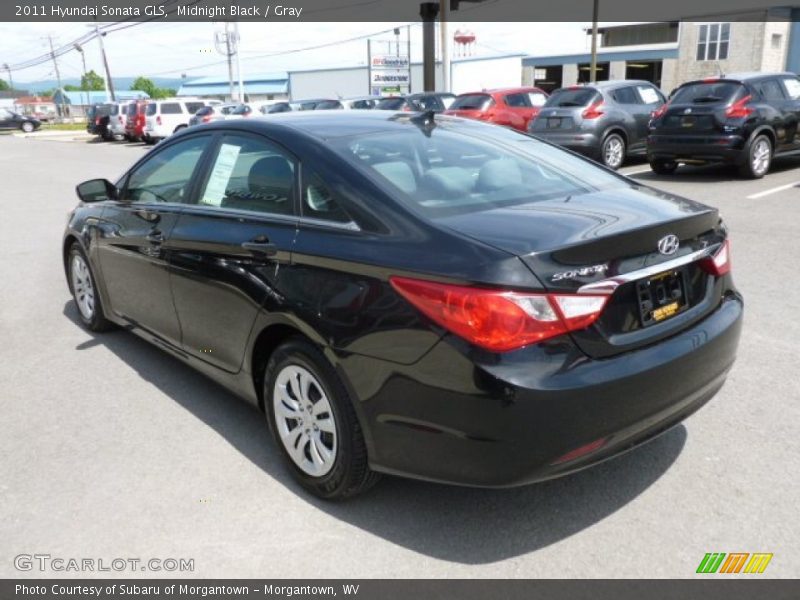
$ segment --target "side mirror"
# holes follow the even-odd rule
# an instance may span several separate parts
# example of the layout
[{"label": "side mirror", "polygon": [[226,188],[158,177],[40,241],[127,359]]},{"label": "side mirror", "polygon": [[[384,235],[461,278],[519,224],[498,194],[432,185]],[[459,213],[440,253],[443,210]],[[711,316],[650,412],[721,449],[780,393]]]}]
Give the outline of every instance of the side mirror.
[{"label": "side mirror", "polygon": [[92,179],[76,185],[76,192],[81,201],[88,203],[97,202],[107,200],[114,200],[118,199],[118,189],[112,183],[105,179]]}]

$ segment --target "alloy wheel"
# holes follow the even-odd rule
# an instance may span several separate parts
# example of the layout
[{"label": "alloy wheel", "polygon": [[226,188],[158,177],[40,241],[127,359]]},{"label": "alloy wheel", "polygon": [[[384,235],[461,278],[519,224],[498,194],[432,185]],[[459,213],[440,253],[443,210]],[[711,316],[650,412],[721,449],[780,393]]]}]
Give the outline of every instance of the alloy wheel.
[{"label": "alloy wheel", "polygon": [[606,165],[612,168],[617,168],[622,165],[624,146],[622,141],[619,137],[613,136],[607,140],[604,146],[604,161]]},{"label": "alloy wheel", "polygon": [[28,133],[32,132],[34,128],[32,123],[28,122],[24,122],[22,125],[22,130],[27,133]]},{"label": "alloy wheel", "polygon": [[769,168],[771,155],[771,147],[768,141],[764,138],[757,139],[757,141],[753,149],[751,163],[753,172],[757,175],[764,175]]},{"label": "alloy wheel", "polygon": [[71,278],[73,291],[76,303],[81,314],[89,322],[94,315],[95,306],[94,289],[89,268],[82,256],[76,254],[73,256],[71,264]]},{"label": "alloy wheel", "polygon": [[293,462],[305,473],[314,477],[320,477],[326,475],[334,465],[337,453],[337,430],[330,402],[322,386],[314,375],[307,369],[298,365],[290,365],[283,368],[276,377],[272,396],[275,421],[280,439]]}]

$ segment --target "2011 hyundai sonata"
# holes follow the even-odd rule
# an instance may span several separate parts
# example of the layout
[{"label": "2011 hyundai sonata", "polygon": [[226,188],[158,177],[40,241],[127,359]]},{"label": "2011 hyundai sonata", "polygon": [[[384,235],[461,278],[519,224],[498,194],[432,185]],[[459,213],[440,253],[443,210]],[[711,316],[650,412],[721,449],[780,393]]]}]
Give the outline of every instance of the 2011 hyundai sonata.
[{"label": "2011 hyundai sonata", "polygon": [[82,322],[93,332],[119,326],[134,332],[262,408],[289,469],[306,488],[325,498],[341,498],[366,489],[381,472],[475,486],[512,486],[562,475],[615,455],[657,435],[698,409],[721,388],[736,354],[744,305],[731,280],[728,235],[716,209],[647,188],[550,144],[504,128],[439,115],[366,111],[352,113],[310,112],[211,124],[176,134],[141,159],[119,181],[93,180],[77,186],[81,202],[71,214],[63,240],[64,270]]}]

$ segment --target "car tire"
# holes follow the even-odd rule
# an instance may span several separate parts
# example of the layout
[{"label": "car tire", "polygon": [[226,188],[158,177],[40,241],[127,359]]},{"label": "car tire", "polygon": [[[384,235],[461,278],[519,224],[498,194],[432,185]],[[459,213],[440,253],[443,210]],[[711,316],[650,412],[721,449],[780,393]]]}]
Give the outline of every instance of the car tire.
[{"label": "car tire", "polygon": [[106,319],[102,302],[90,264],[85,254],[79,244],[75,241],[70,248],[67,257],[67,277],[70,291],[76,306],[79,318],[84,326],[91,331],[96,332],[107,331],[114,328],[113,323]]},{"label": "car tire", "polygon": [[767,135],[761,134],[753,138],[748,145],[745,152],[746,160],[739,167],[739,171],[742,176],[751,179],[761,179],[769,170],[771,165],[773,149],[771,140]]},{"label": "car tire", "polygon": [[263,388],[264,406],[272,435],[293,476],[306,490],[323,499],[339,500],[364,492],[377,482],[380,475],[369,468],[365,440],[350,397],[336,371],[318,348],[303,338],[291,338],[275,350],[264,367]]},{"label": "car tire", "polygon": [[35,128],[34,124],[28,121],[24,121],[20,126],[20,128],[23,132],[28,133],[32,133],[35,129]]},{"label": "car tire", "polygon": [[614,170],[619,169],[624,163],[626,156],[626,144],[624,139],[619,133],[611,133],[604,138],[601,147],[601,154],[600,158],[602,163],[607,167]]},{"label": "car tire", "polygon": [[651,160],[649,163],[651,168],[653,172],[659,175],[668,175],[673,174],[676,170],[678,166],[678,162],[671,160]]}]

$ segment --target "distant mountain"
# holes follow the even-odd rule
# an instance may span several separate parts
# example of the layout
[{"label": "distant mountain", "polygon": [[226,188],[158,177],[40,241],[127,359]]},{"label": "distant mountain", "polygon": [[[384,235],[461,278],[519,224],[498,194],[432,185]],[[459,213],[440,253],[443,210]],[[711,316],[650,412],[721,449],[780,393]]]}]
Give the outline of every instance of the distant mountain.
[{"label": "distant mountain", "polygon": [[[23,89],[35,93],[56,88],[58,84],[56,79],[34,82],[32,83],[20,82],[14,81],[15,88]],[[179,89],[183,81],[181,78],[168,78],[154,77],[150,78],[157,87],[164,88]],[[130,86],[137,77],[113,77],[113,84],[115,89],[124,90],[130,89]],[[80,85],[80,79],[74,78],[66,78],[62,80],[62,85]]]}]

